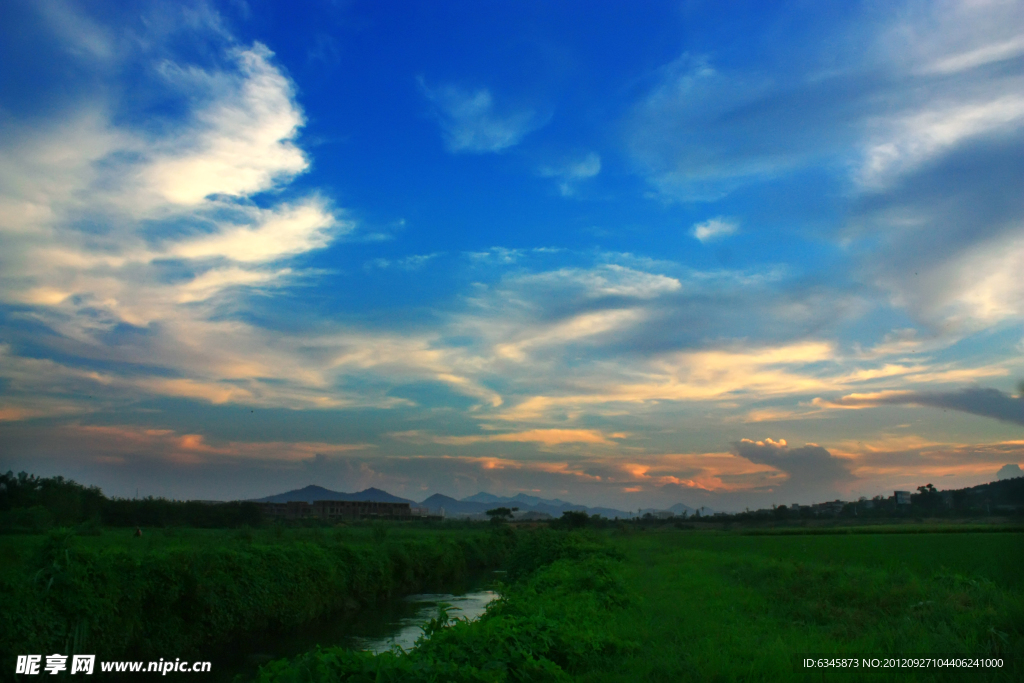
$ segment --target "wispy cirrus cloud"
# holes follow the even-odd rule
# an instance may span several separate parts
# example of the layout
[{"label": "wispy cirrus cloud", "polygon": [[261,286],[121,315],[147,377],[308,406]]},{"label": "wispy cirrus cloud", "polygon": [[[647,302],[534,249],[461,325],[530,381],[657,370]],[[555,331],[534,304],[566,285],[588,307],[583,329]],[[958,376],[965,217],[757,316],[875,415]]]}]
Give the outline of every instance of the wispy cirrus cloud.
[{"label": "wispy cirrus cloud", "polygon": [[540,170],[541,177],[553,178],[557,180],[560,193],[567,198],[575,194],[579,183],[588,179],[596,177],[601,172],[601,157],[595,152],[591,152],[581,159],[563,164],[543,166]]},{"label": "wispy cirrus cloud", "polygon": [[712,58],[687,53],[662,68],[648,94],[637,103],[628,124],[627,142],[634,160],[658,197],[667,201],[706,202],[778,183],[812,169],[848,193],[848,218],[832,236],[836,241],[860,240],[872,245],[854,273],[858,279],[884,292],[893,305],[907,311],[918,323],[953,334],[968,334],[994,324],[1024,319],[1024,293],[1015,274],[1024,263],[1024,205],[1013,191],[1022,172],[1020,148],[1024,130],[1024,80],[1019,65],[1024,16],[1018,3],[949,2],[901,5],[848,22],[822,21],[793,53],[781,50],[775,57],[788,64],[783,77],[756,64],[719,66]]},{"label": "wispy cirrus cloud", "polygon": [[[306,170],[309,164],[305,155],[293,142],[304,122],[302,113],[295,103],[292,83],[271,60],[273,54],[266,46],[256,43],[247,49],[229,48],[228,55],[236,69],[232,82],[224,77],[202,76],[222,87],[228,80],[229,88],[213,96],[212,101],[197,112],[189,126],[178,135],[159,141],[162,148],[145,168],[143,178],[150,189],[171,204],[196,205],[211,195],[243,197],[265,190]],[[198,78],[193,66],[190,81]]]},{"label": "wispy cirrus cloud", "polygon": [[610,439],[624,439],[627,435],[620,433],[606,435],[599,430],[589,429],[565,429],[550,428],[528,430],[517,432],[494,433],[458,436],[432,435],[419,431],[401,432],[390,434],[394,438],[415,443],[429,443],[464,446],[482,443],[533,443],[545,446],[553,446],[565,444],[589,444],[611,446],[617,443]]},{"label": "wispy cirrus cloud", "polygon": [[498,107],[490,90],[486,88],[471,90],[452,84],[431,87],[421,78],[419,84],[421,91],[433,106],[433,112],[442,130],[448,150],[453,153],[496,153],[517,145],[525,136],[546,124],[549,117],[528,108]]},{"label": "wispy cirrus cloud", "polygon": [[[1021,127],[1021,99],[1013,94],[1020,79],[1019,71],[1008,67],[1020,53],[1021,10],[1012,3],[943,2],[864,17],[863,21],[819,26],[831,36],[819,35],[807,42],[823,52],[810,59],[805,49],[793,53],[792,70],[786,80],[770,79],[756,67],[721,69],[706,57],[687,53],[661,68],[659,81],[635,109],[630,126],[630,147],[653,184],[668,197],[694,199],[719,197],[743,185],[848,154],[860,156],[853,178],[876,187],[887,182],[972,138]],[[834,51],[848,41],[868,42],[870,51]]]}]

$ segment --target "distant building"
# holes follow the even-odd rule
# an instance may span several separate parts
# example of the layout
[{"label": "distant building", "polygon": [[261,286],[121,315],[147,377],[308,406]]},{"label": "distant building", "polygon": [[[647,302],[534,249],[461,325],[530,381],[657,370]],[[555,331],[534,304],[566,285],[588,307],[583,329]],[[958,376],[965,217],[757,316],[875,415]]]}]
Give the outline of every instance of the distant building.
[{"label": "distant building", "polygon": [[296,519],[317,518],[327,520],[392,519],[412,519],[412,510],[408,503],[373,502],[367,501],[335,501],[331,500],[309,503],[296,501],[284,503],[258,503],[264,514],[271,518],[286,519]]},{"label": "distant building", "polygon": [[818,515],[827,515],[834,516],[840,514],[846,504],[846,502],[839,500],[814,504],[811,507],[814,512]]},{"label": "distant building", "polygon": [[654,512],[654,516],[658,519],[670,519],[674,517],[675,513],[671,511],[665,510],[662,510]]},{"label": "distant building", "polygon": [[894,491],[894,497],[896,505],[911,505],[911,493],[908,491],[900,491],[896,490],[898,491]]}]

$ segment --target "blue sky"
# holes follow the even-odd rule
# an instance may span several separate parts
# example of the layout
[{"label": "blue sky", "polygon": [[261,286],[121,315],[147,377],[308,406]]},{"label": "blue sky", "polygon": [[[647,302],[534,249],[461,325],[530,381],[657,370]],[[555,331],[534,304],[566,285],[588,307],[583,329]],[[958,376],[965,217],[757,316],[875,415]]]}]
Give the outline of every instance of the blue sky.
[{"label": "blue sky", "polygon": [[885,493],[930,482],[943,489],[989,481],[1003,464],[1024,462],[1024,191],[1024,8],[1017,2],[801,3],[305,3],[13,2],[0,7],[0,326],[0,467],[73,477],[114,494],[224,499],[265,495],[312,482],[344,491],[376,486],[404,496],[528,493],[631,509],[683,502],[728,509]]}]

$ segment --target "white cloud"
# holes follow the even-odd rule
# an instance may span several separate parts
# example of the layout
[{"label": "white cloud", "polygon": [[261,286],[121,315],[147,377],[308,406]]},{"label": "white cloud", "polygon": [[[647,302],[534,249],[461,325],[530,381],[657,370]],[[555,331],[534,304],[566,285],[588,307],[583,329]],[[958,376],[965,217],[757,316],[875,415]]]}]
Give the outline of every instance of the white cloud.
[{"label": "white cloud", "polygon": [[[63,355],[102,359],[111,366],[104,374],[75,370],[75,361],[32,361],[7,353],[3,365],[19,373],[7,383],[14,404],[3,406],[4,420],[81,411],[72,404],[88,395],[97,397],[90,407],[112,407],[145,395],[178,396],[207,402],[300,408],[407,405],[410,401],[387,395],[389,383],[433,381],[489,404],[501,404],[500,396],[478,383],[461,366],[461,354],[437,348],[433,336],[361,332],[332,326],[296,332],[262,328],[243,315],[253,292],[268,293],[307,273],[298,259],[331,243],[339,233],[352,229],[316,194],[287,199],[272,196],[258,205],[249,198],[266,190],[279,190],[309,163],[294,141],[303,120],[291,83],[274,64],[271,52],[258,44],[247,50],[227,46],[223,67],[204,69],[162,62],[159,81],[147,85],[184,88],[184,116],[160,129],[140,130],[124,123],[132,117],[115,115],[113,103],[71,103],[68,110],[81,112],[22,136],[12,125],[0,138],[0,263],[0,300],[30,307],[21,315],[50,330]],[[346,390],[344,378],[361,378],[362,390]],[[409,268],[425,262],[431,255],[404,260]]]},{"label": "white cloud", "polygon": [[560,193],[564,196],[571,196],[575,193],[577,184],[582,181],[597,176],[601,170],[601,158],[597,153],[592,152],[582,159],[559,166],[546,166],[541,168],[540,173],[542,177],[549,177],[558,179]]},{"label": "white cloud", "polygon": [[991,325],[1007,319],[1024,319],[1024,224],[1020,228],[1020,234],[980,246],[968,252],[946,273],[950,278],[950,291],[948,295],[953,304],[953,315],[960,314],[985,325]]},{"label": "white cloud", "polygon": [[284,279],[291,273],[290,269],[272,270],[254,270],[233,266],[229,267],[209,270],[179,286],[177,301],[181,303],[188,303],[208,300],[219,293],[230,287],[239,286],[267,286]]},{"label": "white cloud", "polygon": [[498,109],[489,90],[485,88],[474,91],[467,90],[455,85],[445,85],[431,88],[420,78],[421,90],[434,106],[434,112],[442,129],[448,149],[454,153],[466,152],[473,153],[499,152],[519,144],[526,135],[547,123],[547,117],[541,116],[531,109]]},{"label": "white cloud", "polygon": [[[750,185],[784,182],[809,169],[846,189],[846,197],[834,201],[847,212],[831,236],[862,255],[854,274],[924,326],[961,336],[1004,321],[1024,318],[1017,275],[1024,221],[1019,200],[1021,141],[1024,136],[1024,76],[1018,65],[1024,50],[1024,4],[1012,2],[942,2],[898,3],[839,22],[809,9],[808,21],[820,20],[814,35],[799,36],[800,50],[774,52],[773,75],[758,64],[731,63],[723,68],[700,56],[684,55],[662,68],[654,86],[634,108],[627,129],[628,148],[659,199],[674,201],[712,201]],[[725,218],[693,226],[693,236],[705,242],[725,233]],[[790,206],[780,194],[781,210],[805,216],[799,192]]]},{"label": "white cloud", "polygon": [[1024,36],[1017,36],[1003,41],[986,44],[960,52],[941,57],[921,70],[925,73],[955,73],[969,70],[982,66],[1015,58],[1024,54]]},{"label": "white cloud", "polygon": [[895,119],[882,119],[876,126],[883,129],[867,146],[864,164],[860,170],[858,180],[866,189],[879,190],[890,184],[898,177],[972,138],[1004,132],[1011,132],[1024,124],[1024,97],[1017,95],[1004,95],[978,102],[948,104],[913,112]]},{"label": "white cloud", "polygon": [[[635,108],[628,126],[628,145],[638,165],[661,198],[688,201],[714,201],[743,186],[814,165],[849,168],[851,154],[861,153],[863,161],[854,167],[853,181],[874,190],[934,157],[973,138],[1022,126],[1024,107],[1020,95],[1024,80],[1019,69],[1009,68],[1009,61],[1024,55],[1024,12],[1018,2],[894,3],[888,11],[853,17],[847,22],[824,21],[814,34],[794,40],[802,49],[777,54],[776,76],[768,76],[759,65],[719,69],[705,57],[685,54],[662,68],[657,83]],[[836,49],[849,43],[868,47],[856,50]]]},{"label": "white cloud", "polygon": [[293,98],[293,87],[285,75],[269,61],[273,54],[259,42],[246,50],[234,50],[232,56],[238,67],[237,76],[228,91],[221,93],[210,106],[196,114],[194,125],[177,137],[163,142],[164,147],[145,171],[145,178],[151,189],[172,204],[197,205],[210,195],[246,196],[271,188],[276,182],[287,179],[307,169],[308,161],[293,141],[303,123],[303,117]]},{"label": "white cloud", "polygon": [[191,259],[222,258],[240,262],[263,262],[272,261],[322,248],[331,242],[333,230],[338,227],[336,219],[325,207],[322,200],[308,199],[297,205],[279,205],[270,210],[250,209],[244,212],[249,224],[238,225],[222,224],[220,231],[202,237],[178,242],[169,246],[166,252],[167,256]]},{"label": "white cloud", "polygon": [[396,268],[402,270],[411,271],[420,269],[428,263],[441,255],[438,251],[434,253],[412,255],[396,259],[376,258],[369,261],[364,265],[365,270]]},{"label": "white cloud", "polygon": [[576,290],[589,298],[616,296],[644,299],[649,299],[680,290],[682,286],[678,279],[660,274],[645,272],[616,264],[606,264],[591,268],[568,268],[533,274],[519,275],[509,278],[508,285],[518,288],[540,289],[555,288],[561,290],[563,296]]},{"label": "white cloud", "polygon": [[734,220],[723,217],[717,217],[694,225],[691,234],[698,240],[703,243],[713,241],[733,234],[738,230],[738,225]]},{"label": "white cloud", "polygon": [[[205,272],[206,266],[196,266],[195,283],[182,286],[184,299],[173,293],[157,262],[168,259],[223,260],[262,265],[326,246],[336,234],[352,226],[336,219],[323,200],[314,196],[262,208],[228,199],[229,195],[243,199],[276,186],[307,167],[305,156],[292,142],[303,119],[289,81],[272,63],[272,53],[258,43],[248,50],[229,48],[225,67],[220,72],[164,65],[161,71],[186,72],[215,84],[181,123],[160,136],[115,123],[111,105],[72,106],[83,113],[39,127],[32,136],[4,136],[5,162],[0,162],[0,206],[5,209],[0,228],[4,268],[0,296],[8,300],[56,304],[72,296],[104,304],[112,316],[134,321],[155,319],[125,312],[132,308],[151,308],[156,302],[208,298],[218,286],[264,283],[291,273],[287,269]],[[90,224],[104,225],[104,230],[91,229]]]}]

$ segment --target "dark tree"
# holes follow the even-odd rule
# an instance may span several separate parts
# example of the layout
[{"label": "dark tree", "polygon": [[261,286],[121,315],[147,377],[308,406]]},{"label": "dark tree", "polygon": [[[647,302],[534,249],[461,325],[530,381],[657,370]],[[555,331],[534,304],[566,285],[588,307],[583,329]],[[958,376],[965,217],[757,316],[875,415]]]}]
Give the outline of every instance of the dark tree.
[{"label": "dark tree", "polygon": [[506,507],[499,507],[486,511],[486,513],[490,518],[492,523],[501,523],[512,518],[513,514],[512,515],[513,510]]},{"label": "dark tree", "polygon": [[557,526],[569,529],[578,529],[587,526],[590,520],[588,514],[583,511],[565,511],[560,519],[556,523]]}]

